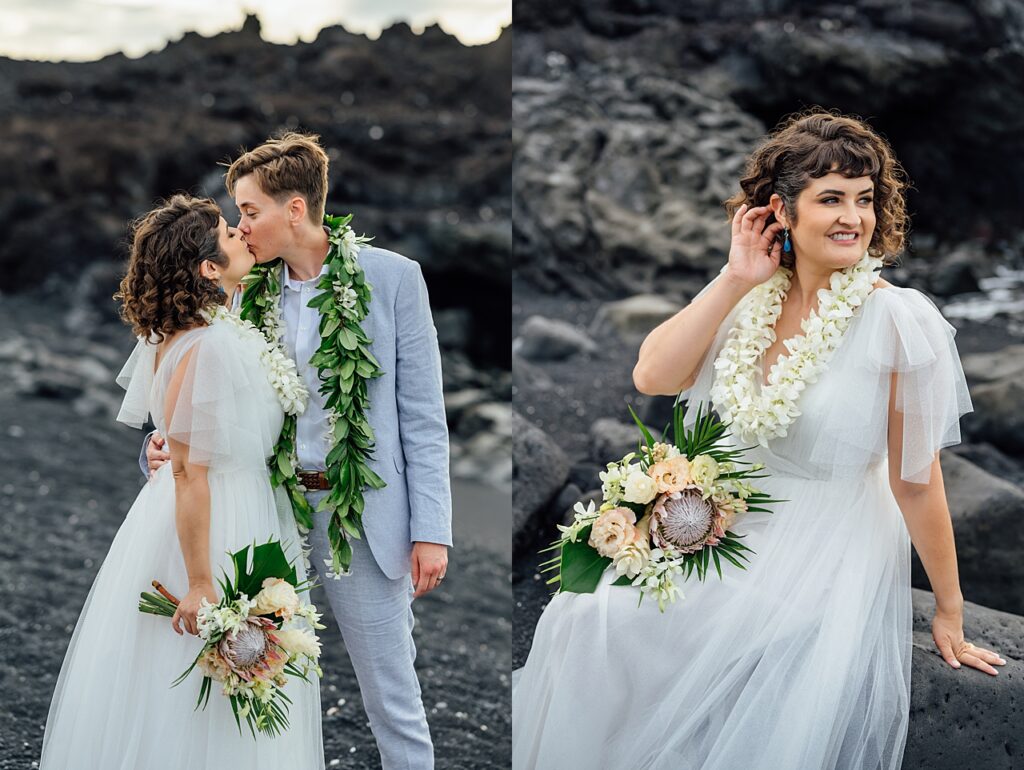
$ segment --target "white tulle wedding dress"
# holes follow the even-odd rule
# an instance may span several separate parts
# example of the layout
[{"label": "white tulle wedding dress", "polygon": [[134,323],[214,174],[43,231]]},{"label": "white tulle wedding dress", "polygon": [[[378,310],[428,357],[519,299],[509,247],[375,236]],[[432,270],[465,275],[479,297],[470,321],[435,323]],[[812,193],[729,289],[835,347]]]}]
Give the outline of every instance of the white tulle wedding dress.
[{"label": "white tulle wedding dress", "polygon": [[[284,692],[291,698],[289,729],[273,739],[259,734],[255,741],[243,722],[241,735],[228,702],[215,683],[206,710],[194,711],[202,674],[196,668],[180,686],[170,685],[190,664],[203,644],[198,637],[173,632],[169,618],[138,613],[139,594],[156,578],[179,598],[187,594],[187,578],[176,532],[174,480],[169,462],[157,470],[142,490],[121,525],[91,589],[75,628],[51,703],[40,763],[42,770],[75,769],[136,770],[324,768],[319,683],[291,679]],[[155,347],[140,342],[117,379],[128,390],[118,419],[139,428],[149,413],[160,432],[190,445],[190,460],[208,466],[210,497],[210,555],[215,577],[232,573],[229,552],[274,538],[286,543],[290,559],[299,556],[297,530],[288,508],[279,514],[265,464],[284,421],[282,409],[259,356],[258,342],[227,321],[215,319],[209,327],[191,330],[171,342],[154,374]],[[164,414],[168,381],[179,364],[187,368],[169,425]],[[300,577],[304,572],[301,557],[295,560]]]},{"label": "white tulle wedding dress", "polygon": [[[911,288],[881,287],[869,294],[838,347],[827,371],[801,395],[799,416],[786,435],[748,453],[748,460],[764,463],[772,477],[755,482],[783,502],[769,515],[750,516],[733,527],[756,552],[746,572],[733,568],[700,584],[694,577],[682,585],[686,596],[661,614],[654,600],[637,607],[636,589],[610,586],[614,574],[606,574],[595,594],[557,594],[540,617],[527,663],[513,676],[513,767],[546,770],[749,770],[898,769],[902,760],[909,715],[911,635],[910,540],[888,480],[887,443],[888,403],[893,372],[897,374],[896,406],[904,415],[901,478],[927,482],[935,451],[959,441],[959,417],[972,409],[951,326],[927,297]],[[687,397],[692,405],[709,400],[715,361],[740,305],[721,326]]]}]

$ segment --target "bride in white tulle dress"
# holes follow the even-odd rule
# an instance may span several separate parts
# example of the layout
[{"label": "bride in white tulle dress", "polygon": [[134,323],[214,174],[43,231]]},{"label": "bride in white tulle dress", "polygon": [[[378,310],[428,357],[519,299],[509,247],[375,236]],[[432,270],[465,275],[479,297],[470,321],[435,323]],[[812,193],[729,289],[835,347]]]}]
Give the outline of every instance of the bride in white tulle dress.
[{"label": "bride in white tulle dress", "polygon": [[644,342],[633,376],[640,391],[710,403],[733,428],[732,446],[756,446],[744,459],[764,463],[771,476],[758,485],[779,500],[771,515],[751,515],[732,526],[755,552],[748,568],[683,583],[685,598],[660,613],[654,601],[637,608],[635,589],[611,586],[610,571],[593,594],[558,594],[539,620],[528,661],[513,683],[513,762],[514,768],[640,770],[900,768],[908,728],[911,642],[910,543],[916,545],[937,599],[933,631],[936,646],[951,667],[972,666],[994,675],[1003,661],[996,653],[965,643],[954,544],[937,452],[960,440],[958,419],[972,408],[950,326],[925,295],[878,279],[884,256],[900,252],[906,223],[900,170],[883,140],[861,121],[813,112],[788,121],[752,155],[738,195],[726,204],[733,215],[729,263],[689,306],[653,331]]},{"label": "bride in white tulle dress", "polygon": [[[55,689],[44,736],[40,767],[44,770],[99,768],[106,770],[182,770],[186,768],[324,768],[318,679],[290,681],[284,691],[290,697],[289,728],[275,738],[239,732],[227,698],[215,686],[205,710],[194,711],[201,677],[198,668],[177,688],[170,685],[192,663],[203,643],[194,635],[200,600],[219,601],[214,581],[223,571],[232,576],[229,552],[273,538],[283,541],[302,581],[304,574],[295,524],[286,505],[279,517],[266,466],[284,419],[281,402],[260,355],[266,344],[259,332],[248,332],[219,307],[254,263],[239,232],[227,226],[213,202],[177,196],[145,217],[136,228],[129,269],[121,288],[125,317],[143,338],[163,336],[160,344],[139,343],[117,380],[128,390],[118,420],[140,427],[148,415],[170,442],[172,461],[156,470],[131,507],[110,548],[81,612]],[[155,578],[182,600],[175,619],[138,613],[139,595]]]}]

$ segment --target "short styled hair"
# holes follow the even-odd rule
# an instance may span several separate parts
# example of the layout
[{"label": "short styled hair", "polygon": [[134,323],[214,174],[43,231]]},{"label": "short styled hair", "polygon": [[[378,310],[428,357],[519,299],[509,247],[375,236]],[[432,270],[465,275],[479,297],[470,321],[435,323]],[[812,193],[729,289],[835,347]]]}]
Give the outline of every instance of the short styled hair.
[{"label": "short styled hair", "polygon": [[225,301],[223,291],[217,282],[202,276],[199,271],[201,263],[207,259],[224,268],[230,261],[219,245],[221,211],[214,201],[181,194],[172,197],[136,221],[133,226],[131,251],[127,271],[114,298],[121,301],[120,315],[136,334],[156,343],[179,331],[207,323],[201,312]]},{"label": "short styled hair", "polygon": [[[893,264],[897,255],[902,251],[908,228],[905,195],[908,184],[905,173],[885,139],[861,119],[816,108],[787,117],[750,156],[740,183],[741,191],[723,203],[731,219],[743,203],[751,207],[767,206],[773,192],[780,195],[792,220],[796,222],[796,199],[812,178],[821,178],[832,171],[849,178],[869,176],[874,184],[874,205],[876,224],[868,252],[883,259],[885,265]],[[792,267],[792,255],[783,255],[784,266]]]},{"label": "short styled hair", "polygon": [[316,224],[321,224],[324,218],[328,185],[328,157],[320,143],[318,135],[290,131],[271,139],[252,150],[246,151],[230,164],[226,173],[226,185],[228,193],[234,197],[237,180],[252,174],[260,190],[280,203],[297,193],[306,200],[309,217]]}]

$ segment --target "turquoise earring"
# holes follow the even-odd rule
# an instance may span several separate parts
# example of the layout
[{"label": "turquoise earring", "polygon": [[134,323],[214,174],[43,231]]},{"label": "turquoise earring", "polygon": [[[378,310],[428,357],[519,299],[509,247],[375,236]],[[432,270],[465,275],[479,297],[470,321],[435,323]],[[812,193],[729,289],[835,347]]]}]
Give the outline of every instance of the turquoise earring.
[{"label": "turquoise earring", "polygon": [[789,230],[788,228],[784,228],[784,237],[783,252],[787,254],[791,253],[792,249],[792,245],[790,241]]}]

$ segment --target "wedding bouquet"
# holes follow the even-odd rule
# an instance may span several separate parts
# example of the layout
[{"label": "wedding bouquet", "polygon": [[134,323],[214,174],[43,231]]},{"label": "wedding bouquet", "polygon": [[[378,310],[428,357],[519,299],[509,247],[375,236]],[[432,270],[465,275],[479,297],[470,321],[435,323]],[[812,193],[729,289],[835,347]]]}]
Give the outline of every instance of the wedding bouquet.
[{"label": "wedding bouquet", "polygon": [[[254,737],[257,731],[273,737],[288,728],[288,705],[291,701],[283,690],[289,675],[307,682],[311,671],[322,677],[319,661],[320,641],[309,628],[322,629],[315,606],[300,601],[298,594],[311,588],[311,582],[298,583],[294,566],[289,563],[279,542],[272,540],[264,544],[249,546],[233,554],[234,579],[218,579],[223,597],[216,606],[204,600],[197,616],[199,635],[206,643],[193,663],[173,684],[179,685],[197,665],[204,674],[196,708],[206,708],[214,680],[222,685],[222,693],[228,697],[239,731],[243,717]],[[179,601],[154,579],[157,594],[142,592],[139,607],[140,612],[173,617]]]},{"label": "wedding bouquet", "polygon": [[685,408],[678,403],[673,407],[673,442],[667,444],[668,425],[657,442],[630,407],[630,413],[643,434],[637,452],[631,452],[601,473],[603,503],[597,508],[592,500],[587,507],[577,501],[573,523],[567,526],[558,525],[562,536],[544,551],[557,554],[542,565],[542,571],[556,573],[546,582],[559,584],[559,592],[593,593],[606,569],[613,568],[618,577],[612,585],[638,587],[641,603],[645,595],[655,596],[660,610],[683,595],[677,583],[687,580],[694,572],[703,581],[712,565],[721,579],[723,561],[742,569],[752,551],[730,527],[747,511],[771,512],[765,506],[778,502],[750,484],[750,479],[767,478],[762,465],[742,462],[745,449],[730,449],[723,446],[729,430],[713,413],[698,406],[695,424],[689,432],[683,427]]}]

